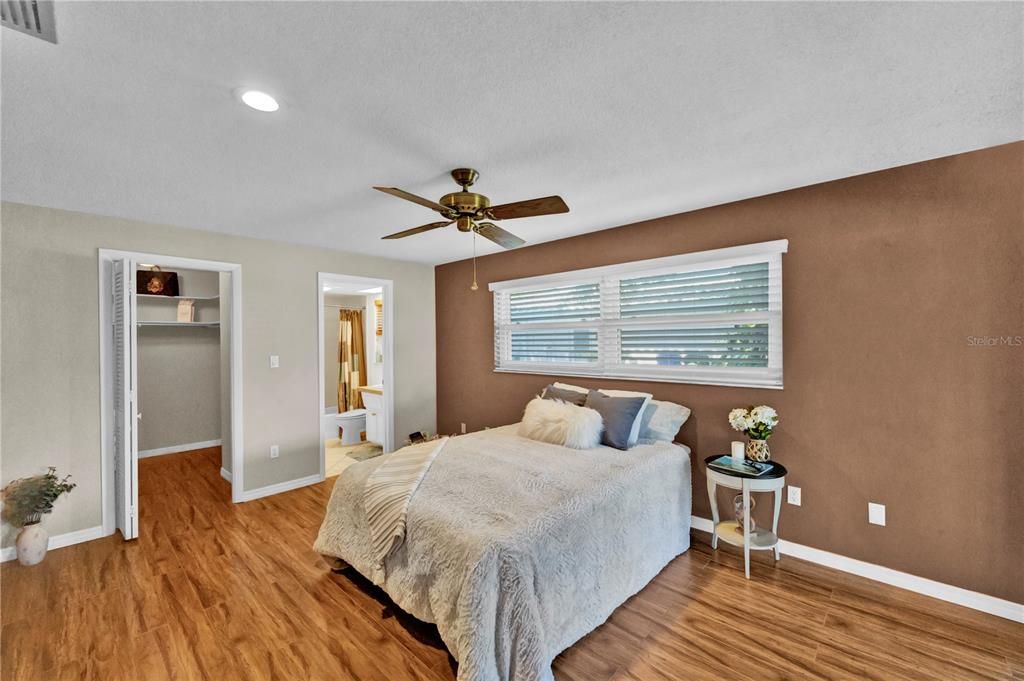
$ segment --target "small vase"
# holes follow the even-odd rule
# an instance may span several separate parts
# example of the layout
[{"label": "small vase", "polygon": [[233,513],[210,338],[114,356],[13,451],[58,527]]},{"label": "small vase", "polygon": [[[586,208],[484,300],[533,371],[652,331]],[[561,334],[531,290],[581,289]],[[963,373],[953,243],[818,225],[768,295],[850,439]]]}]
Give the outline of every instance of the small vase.
[{"label": "small vase", "polygon": [[38,522],[23,527],[16,539],[16,550],[19,563],[26,566],[31,566],[42,562],[47,552],[48,546],[48,533]]},{"label": "small vase", "polygon": [[770,460],[770,451],[768,445],[767,440],[750,439],[746,444],[746,457],[751,460],[759,462],[766,462]]},{"label": "small vase", "polygon": [[734,514],[737,524],[737,531],[742,533],[745,519],[748,523],[749,532],[753,534],[756,528],[756,523],[751,513],[757,504],[753,496],[750,497],[750,506],[749,513],[744,507],[742,494],[738,494],[733,498]]}]

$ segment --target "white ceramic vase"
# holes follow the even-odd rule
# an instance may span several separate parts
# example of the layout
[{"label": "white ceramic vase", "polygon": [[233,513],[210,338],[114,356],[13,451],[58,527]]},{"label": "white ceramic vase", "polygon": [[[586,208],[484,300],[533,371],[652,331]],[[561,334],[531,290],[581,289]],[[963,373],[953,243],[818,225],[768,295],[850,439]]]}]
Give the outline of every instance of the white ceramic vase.
[{"label": "white ceramic vase", "polygon": [[48,534],[39,522],[22,528],[16,539],[16,549],[19,563],[26,566],[36,565],[44,560],[48,547]]}]

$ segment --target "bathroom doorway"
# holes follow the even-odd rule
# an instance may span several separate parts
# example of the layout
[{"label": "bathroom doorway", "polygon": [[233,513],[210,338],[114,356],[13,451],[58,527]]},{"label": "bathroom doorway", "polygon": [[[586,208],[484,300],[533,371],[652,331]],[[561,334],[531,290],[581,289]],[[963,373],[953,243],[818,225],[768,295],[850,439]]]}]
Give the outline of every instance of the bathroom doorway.
[{"label": "bathroom doorway", "polygon": [[318,273],[319,406],[321,474],[326,477],[334,477],[354,463],[372,458],[394,449],[394,414],[393,345],[390,330],[393,326],[393,281],[329,273]]}]

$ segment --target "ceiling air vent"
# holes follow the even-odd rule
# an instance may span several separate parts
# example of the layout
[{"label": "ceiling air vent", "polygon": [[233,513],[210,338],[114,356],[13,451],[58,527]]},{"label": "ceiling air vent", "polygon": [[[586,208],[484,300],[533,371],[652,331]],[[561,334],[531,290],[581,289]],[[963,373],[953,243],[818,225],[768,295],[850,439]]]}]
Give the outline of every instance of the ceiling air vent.
[{"label": "ceiling air vent", "polygon": [[0,23],[4,26],[34,36],[53,43],[57,42],[54,18],[53,2],[42,0],[0,0]]}]

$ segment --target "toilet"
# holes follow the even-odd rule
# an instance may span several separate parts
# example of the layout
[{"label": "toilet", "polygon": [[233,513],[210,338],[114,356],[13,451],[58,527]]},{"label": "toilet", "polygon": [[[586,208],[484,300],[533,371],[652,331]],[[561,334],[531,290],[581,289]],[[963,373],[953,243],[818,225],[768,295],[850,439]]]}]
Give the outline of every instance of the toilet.
[{"label": "toilet", "polygon": [[366,429],[366,410],[359,408],[336,414],[335,421],[337,425],[341,430],[341,445],[345,446],[357,444],[362,441],[362,435]]}]

